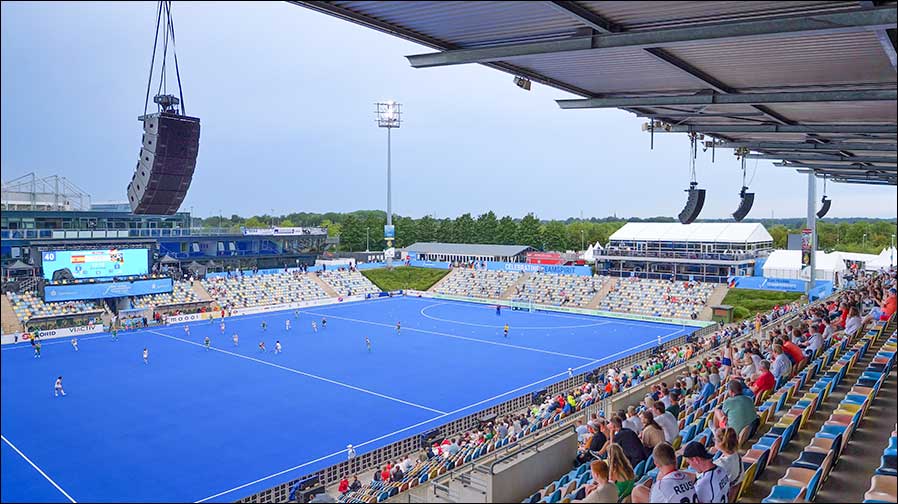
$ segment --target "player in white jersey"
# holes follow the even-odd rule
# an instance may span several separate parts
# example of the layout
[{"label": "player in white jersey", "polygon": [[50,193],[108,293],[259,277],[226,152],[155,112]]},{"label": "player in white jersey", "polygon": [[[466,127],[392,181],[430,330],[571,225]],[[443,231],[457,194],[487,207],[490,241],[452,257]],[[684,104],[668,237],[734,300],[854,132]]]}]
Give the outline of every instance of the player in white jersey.
[{"label": "player in white jersey", "polygon": [[313,332],[316,332],[317,334],[317,323],[314,321],[312,321],[311,324],[311,326],[313,330]]},{"label": "player in white jersey", "polygon": [[677,462],[676,455],[670,444],[660,442],[653,450],[652,455],[659,472],[651,487],[649,501],[653,503],[688,503],[697,502],[694,480],[690,474],[677,470]]},{"label": "player in white jersey", "polygon": [[226,334],[225,333],[225,324],[223,320],[222,321],[220,324],[220,330],[222,335]]},{"label": "player in white jersey", "polygon": [[569,367],[568,370],[568,374],[569,378],[572,378],[573,376],[573,372],[572,368]]},{"label": "player in white jersey", "polygon": [[184,328],[185,334],[188,338],[190,335],[190,330],[189,326],[185,324]]},{"label": "player in white jersey", "polygon": [[274,354],[278,354],[280,353],[282,348],[281,344],[279,340],[277,340],[275,344]]},{"label": "player in white jersey", "polygon": [[148,348],[145,347],[142,354],[144,363],[147,364],[148,364]]},{"label": "player in white jersey", "polygon": [[662,338],[659,334],[657,337],[658,345],[659,347],[662,346]]},{"label": "player in white jersey", "polygon": [[725,469],[713,463],[713,457],[707,451],[703,444],[696,442],[690,442],[684,450],[683,456],[689,463],[690,467],[696,470],[699,476],[695,484],[695,489],[698,501],[704,503],[727,503],[730,484],[728,475]]},{"label": "player in white jersey", "polygon": [[236,348],[238,345],[239,337],[237,333],[234,333],[232,337],[233,343]]},{"label": "player in white jersey", "polygon": [[61,394],[62,396],[66,395],[63,389],[62,382],[62,376],[59,376],[56,381],[54,387],[54,396],[57,397]]},{"label": "player in white jersey", "polygon": [[78,346],[78,342],[77,338],[73,338],[71,341],[71,343],[75,351],[77,351],[79,350]]},{"label": "player in white jersey", "polygon": [[291,326],[291,322],[290,319],[286,319],[285,322],[285,330],[288,331],[289,331]]}]

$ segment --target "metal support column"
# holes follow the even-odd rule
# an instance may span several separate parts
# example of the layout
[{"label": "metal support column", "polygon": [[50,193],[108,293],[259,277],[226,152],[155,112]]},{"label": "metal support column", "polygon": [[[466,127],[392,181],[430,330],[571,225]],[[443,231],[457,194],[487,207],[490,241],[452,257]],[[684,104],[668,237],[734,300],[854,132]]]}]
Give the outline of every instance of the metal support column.
[{"label": "metal support column", "polygon": [[[388,226],[392,225],[391,194],[391,128],[389,126],[387,129],[388,136],[387,155],[387,211],[386,222]],[[387,268],[391,269],[392,267],[393,259],[392,254],[386,254],[386,260]],[[387,238],[387,249],[392,249],[392,240]]]},{"label": "metal support column", "polygon": [[817,244],[816,229],[816,178],[814,172],[809,172],[808,177],[807,204],[807,220],[806,227],[811,230],[810,243],[811,250],[809,271],[810,275],[806,291],[810,300],[810,292],[814,287],[816,274],[815,270],[816,260],[816,248]]}]

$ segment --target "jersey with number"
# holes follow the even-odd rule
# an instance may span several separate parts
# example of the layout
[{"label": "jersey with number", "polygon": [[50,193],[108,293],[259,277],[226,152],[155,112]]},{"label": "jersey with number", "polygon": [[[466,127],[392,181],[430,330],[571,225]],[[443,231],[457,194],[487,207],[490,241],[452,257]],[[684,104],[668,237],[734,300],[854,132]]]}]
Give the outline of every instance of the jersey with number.
[{"label": "jersey with number", "polygon": [[728,494],[730,485],[728,475],[722,467],[714,465],[714,469],[705,472],[700,475],[695,485],[695,490],[700,502],[707,503],[724,503],[728,502]]},{"label": "jersey with number", "polygon": [[673,471],[654,483],[651,488],[650,497],[650,502],[655,503],[687,503],[698,502],[695,489],[695,484],[691,477],[686,473],[681,471]]}]

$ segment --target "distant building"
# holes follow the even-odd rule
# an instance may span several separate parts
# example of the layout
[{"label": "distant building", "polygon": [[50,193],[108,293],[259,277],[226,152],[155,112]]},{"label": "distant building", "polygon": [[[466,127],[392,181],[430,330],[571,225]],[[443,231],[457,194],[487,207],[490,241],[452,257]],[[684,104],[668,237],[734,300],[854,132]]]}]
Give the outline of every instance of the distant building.
[{"label": "distant building", "polygon": [[512,245],[468,244],[450,243],[418,242],[406,247],[409,258],[415,260],[460,262],[483,261],[525,262],[528,252],[533,252],[533,248],[528,246]]},{"label": "distant building", "polygon": [[751,276],[754,272],[756,259],[765,257],[773,250],[773,238],[760,223],[696,223],[685,225],[678,223],[628,223],[609,237],[609,242],[605,249],[595,254],[598,274],[613,276],[635,276],[643,278],[686,280],[692,279],[710,282],[726,282],[728,276]]}]

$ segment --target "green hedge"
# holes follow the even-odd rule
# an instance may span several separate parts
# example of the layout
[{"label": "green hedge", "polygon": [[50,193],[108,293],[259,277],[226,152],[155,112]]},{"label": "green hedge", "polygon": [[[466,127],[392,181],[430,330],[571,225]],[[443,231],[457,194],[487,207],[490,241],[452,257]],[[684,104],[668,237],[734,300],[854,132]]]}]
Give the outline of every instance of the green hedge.
[{"label": "green hedge", "polygon": [[792,303],[802,297],[804,293],[794,292],[787,292],[745,289],[737,289],[730,289],[721,304],[734,306],[734,319],[739,320],[752,317],[759,312],[766,312],[775,306]]},{"label": "green hedge", "polygon": [[423,291],[427,290],[447,274],[450,270],[445,270],[429,268],[407,267],[396,267],[391,270],[384,268],[378,269],[362,270],[361,273],[383,291],[390,291],[410,289]]}]

